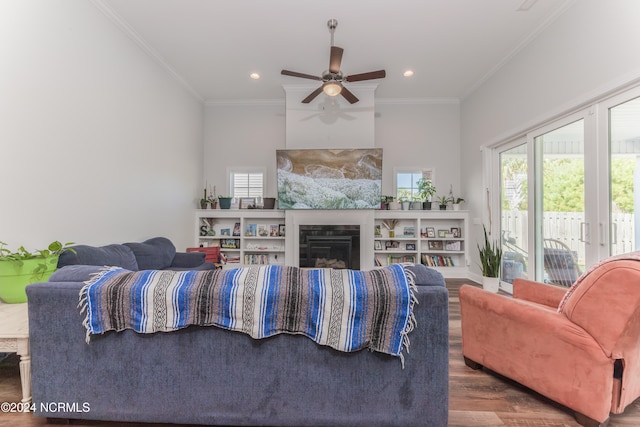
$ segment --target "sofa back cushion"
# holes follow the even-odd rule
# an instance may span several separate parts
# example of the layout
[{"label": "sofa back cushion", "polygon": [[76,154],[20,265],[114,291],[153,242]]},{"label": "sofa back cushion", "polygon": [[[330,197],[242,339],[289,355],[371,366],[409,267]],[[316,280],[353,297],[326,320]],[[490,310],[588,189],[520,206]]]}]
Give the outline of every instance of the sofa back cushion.
[{"label": "sofa back cushion", "polygon": [[175,246],[169,239],[162,237],[156,237],[145,241],[141,243],[125,243],[124,245],[131,249],[135,256],[139,270],[158,270],[167,268],[171,266],[176,252]]},{"label": "sofa back cushion", "polygon": [[623,358],[640,339],[640,261],[629,259],[615,259],[601,264],[592,269],[577,282],[561,305],[561,311],[567,318],[590,334],[599,344],[607,356],[615,358]]},{"label": "sofa back cushion", "polygon": [[116,266],[135,271],[138,270],[138,264],[134,255],[131,249],[125,246],[117,244],[112,244],[100,247],[96,247],[87,245],[77,245],[73,246],[75,253],[68,251],[63,252],[60,256],[58,263],[58,269],[68,265],[81,265],[104,266]]}]

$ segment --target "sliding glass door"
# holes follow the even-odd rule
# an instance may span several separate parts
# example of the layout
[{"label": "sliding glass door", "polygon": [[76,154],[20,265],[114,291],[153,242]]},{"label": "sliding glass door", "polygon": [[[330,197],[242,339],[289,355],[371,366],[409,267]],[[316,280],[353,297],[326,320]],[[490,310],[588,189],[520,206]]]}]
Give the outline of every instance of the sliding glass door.
[{"label": "sliding glass door", "polygon": [[564,286],[570,286],[584,270],[585,262],[585,236],[588,225],[585,215],[585,168],[584,119],[579,119],[557,128],[546,131],[533,137],[535,182],[534,206],[536,263],[536,279]]},{"label": "sliding glass door", "polygon": [[[636,189],[640,195],[640,86],[601,101],[493,149],[490,163],[499,167],[491,167],[494,193],[500,194],[499,200],[492,198],[492,207],[500,211],[499,222],[504,254],[501,276],[503,282],[512,283],[514,279],[520,277],[569,287],[583,271],[600,260],[609,256],[640,250],[640,218],[634,214],[640,207],[640,197],[636,197]],[[497,226],[497,218],[492,221]]]}]

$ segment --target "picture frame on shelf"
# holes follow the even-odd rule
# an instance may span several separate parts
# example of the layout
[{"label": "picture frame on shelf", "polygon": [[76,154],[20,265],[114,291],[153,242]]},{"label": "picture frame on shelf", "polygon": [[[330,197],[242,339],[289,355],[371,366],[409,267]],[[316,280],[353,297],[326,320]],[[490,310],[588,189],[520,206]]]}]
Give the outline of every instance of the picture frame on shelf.
[{"label": "picture frame on shelf", "polygon": [[379,225],[375,225],[375,230],[374,237],[382,237],[381,229],[381,225],[377,224]]},{"label": "picture frame on shelf", "polygon": [[232,235],[235,236],[240,236],[240,223],[238,222],[236,222],[234,226],[233,232]]},{"label": "picture frame on shelf", "polygon": [[460,251],[461,249],[461,242],[458,240],[454,241],[445,241],[444,244],[444,250],[449,251]]},{"label": "picture frame on shelf", "polygon": [[279,235],[279,225],[275,224],[271,224],[270,227],[269,237],[278,237]]},{"label": "picture frame on shelf", "polygon": [[460,238],[462,237],[461,232],[461,228],[457,227],[452,227],[451,229],[452,237],[455,238]]},{"label": "picture frame on shelf", "polygon": [[285,237],[285,224],[279,224],[279,236],[281,237]]},{"label": "picture frame on shelf", "polygon": [[438,238],[445,238],[447,233],[449,232],[449,230],[443,229],[439,229],[438,232]]},{"label": "picture frame on shelf", "polygon": [[435,238],[436,236],[435,232],[435,228],[433,227],[426,227],[426,234],[427,238]]},{"label": "picture frame on shelf", "polygon": [[428,246],[429,250],[443,250],[443,241],[439,240],[428,241]]},{"label": "picture frame on shelf", "polygon": [[406,243],[405,248],[407,249],[405,250],[409,250],[412,251],[416,249],[416,245],[413,243]]},{"label": "picture frame on shelf", "polygon": [[239,209],[244,209],[255,208],[256,202],[256,198],[254,197],[242,197],[244,198],[240,198],[239,205]]},{"label": "picture frame on shelf", "polygon": [[257,232],[257,225],[255,224],[247,224],[245,236],[250,237],[255,237]]},{"label": "picture frame on shelf", "polygon": [[374,250],[382,250],[382,245],[381,241],[377,240],[374,243]]},{"label": "picture frame on shelf", "polygon": [[229,228],[225,228],[220,230],[220,236],[231,236],[231,230]]},{"label": "picture frame on shelf", "polygon": [[412,226],[405,226],[403,230],[403,236],[406,237],[415,237],[415,228]]}]

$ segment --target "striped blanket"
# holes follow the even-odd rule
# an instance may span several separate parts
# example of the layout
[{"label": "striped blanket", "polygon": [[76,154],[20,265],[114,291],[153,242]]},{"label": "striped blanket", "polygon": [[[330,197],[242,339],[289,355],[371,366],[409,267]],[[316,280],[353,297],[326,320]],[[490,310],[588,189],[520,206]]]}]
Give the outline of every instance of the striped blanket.
[{"label": "striped blanket", "polygon": [[367,349],[397,356],[404,362],[402,351],[408,349],[409,341],[406,335],[414,328],[413,306],[415,299],[413,292],[413,280],[403,266],[398,264],[369,271],[322,269],[304,269],[282,266],[260,266],[208,271],[167,271],[147,270],[134,272],[115,267],[103,270],[84,286],[80,294],[80,306],[86,313],[84,324],[87,330],[87,343],[91,335],[128,329],[143,333],[174,331],[191,325],[212,326],[245,333],[256,339],[264,338],[283,333],[305,335],[317,343],[345,352]]}]

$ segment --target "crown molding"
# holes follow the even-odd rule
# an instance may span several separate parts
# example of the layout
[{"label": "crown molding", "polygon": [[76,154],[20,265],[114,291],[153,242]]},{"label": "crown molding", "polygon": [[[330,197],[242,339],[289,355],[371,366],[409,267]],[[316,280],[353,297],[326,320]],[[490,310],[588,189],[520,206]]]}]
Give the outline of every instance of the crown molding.
[{"label": "crown molding", "polygon": [[95,7],[114,24],[145,53],[164,69],[167,73],[200,102],[205,102],[202,97],[172,66],[139,35],[114,9],[103,0],[91,0]]}]

